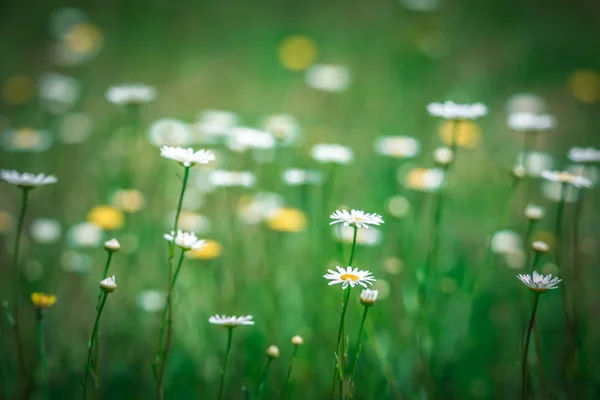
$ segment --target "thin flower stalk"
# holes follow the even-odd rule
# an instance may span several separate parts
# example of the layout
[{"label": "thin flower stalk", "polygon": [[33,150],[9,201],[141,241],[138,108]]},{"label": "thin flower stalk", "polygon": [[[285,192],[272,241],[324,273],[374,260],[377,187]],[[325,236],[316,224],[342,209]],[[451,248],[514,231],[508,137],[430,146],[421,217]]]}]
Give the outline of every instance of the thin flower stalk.
[{"label": "thin flower stalk", "polygon": [[521,383],[522,391],[522,400],[528,400],[527,389],[527,362],[529,346],[531,335],[535,320],[536,313],[539,301],[540,293],[534,293],[533,307],[531,315],[526,334],[524,348],[522,355],[521,370],[522,368],[522,385]]},{"label": "thin flower stalk", "polygon": [[37,309],[37,336],[39,353],[41,374],[42,398],[45,400],[50,400],[49,385],[48,372],[46,350],[45,342],[44,337],[44,327],[43,314],[42,309]]},{"label": "thin flower stalk", "polygon": [[92,366],[93,358],[93,345],[96,339],[100,322],[100,318],[108,296],[108,292],[104,291],[102,298],[99,305],[97,309],[96,317],[91,337],[89,342],[88,349],[88,353],[86,365],[86,370],[84,378],[83,393],[83,399],[86,400],[87,394],[88,380]]},{"label": "thin flower stalk", "polygon": [[228,334],[227,349],[226,350],[225,359],[222,371],[220,383],[219,393],[218,400],[222,400],[224,395],[224,386],[226,373],[232,344],[232,339],[233,327],[229,327],[227,328]]},{"label": "thin flower stalk", "polygon": [[[542,398],[546,399],[548,398],[546,381],[544,372],[543,371],[543,365],[541,361],[541,345],[539,331],[536,323],[534,320],[533,326],[533,330],[535,345],[534,347],[537,361],[536,366],[538,378],[540,389],[542,393]],[[542,253],[538,251],[534,251],[533,261],[530,268],[528,272],[531,273],[536,269],[539,263]],[[521,342],[521,352],[524,351],[524,344],[522,339]],[[523,292],[521,292],[521,307],[522,305],[522,298]],[[525,242],[525,243],[529,243],[529,240]],[[526,253],[529,255],[529,252]],[[530,222],[530,226],[532,225]]]},{"label": "thin flower stalk", "polygon": [[286,396],[288,390],[290,379],[292,373],[295,357],[296,357],[299,346],[300,345],[294,345],[294,347],[290,363],[283,388],[282,393],[282,400],[284,400]]},{"label": "thin flower stalk", "polygon": [[351,372],[350,379],[350,398],[353,398],[354,390],[354,380],[357,362],[361,349],[361,342],[363,329],[365,321],[367,317],[368,311],[370,307],[366,306],[365,305],[358,334],[355,349],[355,354]]},{"label": "thin flower stalk", "polygon": [[266,363],[265,367],[262,372],[256,387],[255,389],[254,396],[259,399],[260,392],[268,376],[268,374],[269,368],[273,359],[272,357],[268,357],[267,363]]},{"label": "thin flower stalk", "polygon": [[[98,371],[99,357],[100,351],[99,346],[100,326],[100,322],[98,322],[98,331],[95,342],[93,343],[94,349],[94,355],[92,363],[92,372],[91,372],[94,382],[94,389],[97,393],[99,389],[99,384],[98,379],[99,375]],[[107,258],[103,273],[101,281],[107,278],[110,265],[112,258],[113,252],[109,251],[107,253]],[[98,311],[103,295],[103,291],[100,287],[97,301],[96,310]]]}]

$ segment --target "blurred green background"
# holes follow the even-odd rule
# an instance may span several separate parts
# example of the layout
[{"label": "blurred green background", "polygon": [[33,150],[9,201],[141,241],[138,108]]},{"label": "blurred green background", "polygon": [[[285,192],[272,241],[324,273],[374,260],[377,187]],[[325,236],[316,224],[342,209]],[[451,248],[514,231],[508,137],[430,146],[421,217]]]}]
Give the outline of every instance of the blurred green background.
[{"label": "blurred green background", "polygon": [[[542,363],[551,399],[566,399],[575,387],[586,386],[586,398],[600,398],[600,369],[593,360],[600,352],[600,328],[597,317],[598,191],[593,187],[566,206],[562,244],[553,235],[556,206],[538,176],[540,169],[569,167],[567,153],[572,146],[598,146],[600,87],[600,4],[592,1],[461,2],[436,0],[352,1],[321,2],[237,1],[206,2],[130,1],[79,2],[3,2],[0,6],[0,132],[0,168],[56,175],[59,183],[33,191],[26,217],[21,259],[24,277],[22,328],[34,398],[40,398],[34,309],[29,304],[29,292],[44,291],[58,295],[58,303],[45,314],[52,399],[79,398],[88,341],[95,314],[97,287],[105,260],[102,242],[116,236],[123,246],[110,267],[120,286],[107,302],[102,324],[101,398],[152,399],[155,389],[150,367],[156,350],[162,295],[167,286],[167,247],[162,235],[171,228],[183,169],[160,156],[158,146],[168,144],[214,149],[218,159],[213,165],[193,168],[180,225],[212,241],[207,251],[187,257],[176,290],[175,336],[166,376],[166,398],[216,398],[227,331],[208,323],[209,316],[217,314],[255,315],[256,326],[236,328],[227,385],[227,398],[243,399],[242,386],[253,388],[266,361],[265,349],[273,343],[281,348],[281,358],[274,361],[263,398],[279,398],[292,350],[291,337],[299,333],[306,340],[297,357],[289,399],[328,399],[342,290],[321,278],[328,268],[346,263],[350,247],[329,227],[329,213],[342,206],[380,213],[386,221],[370,244],[358,246],[354,266],[374,272],[381,298],[370,312],[357,375],[357,399],[425,399],[420,362],[424,351],[430,359],[439,399],[508,399],[519,394],[519,296],[526,288],[515,278],[528,247],[521,239],[527,225],[522,211],[529,201],[545,206],[546,214],[533,235],[563,249],[566,269],[578,264],[583,276],[580,316],[584,370],[577,380],[564,372],[565,329],[559,291],[542,296],[538,318],[543,359],[531,358],[534,399],[541,397],[534,363]],[[446,187],[435,279],[428,283],[435,296],[424,308],[418,305],[415,273],[424,266],[432,234],[433,205],[439,193],[421,168],[434,168],[433,150],[442,145],[447,126],[425,112],[428,102],[448,100],[486,103],[489,115],[466,125]],[[557,127],[538,136],[527,186],[512,191],[511,173],[523,146],[523,134],[509,131],[506,115],[520,110],[556,115]],[[0,193],[0,299],[12,300],[12,252],[20,191],[3,183]],[[299,132],[295,140],[267,149],[233,149],[223,137],[233,125],[263,129],[270,116],[288,114],[282,132]],[[2,398],[17,397],[17,371],[12,332],[4,315],[1,321]],[[106,89],[124,83],[140,83],[156,87],[157,98],[136,108],[107,102]],[[311,148],[317,143],[339,143],[354,150],[350,165],[321,165],[311,158]],[[486,239],[498,229],[512,230],[510,248],[486,261]],[[376,146],[377,138],[402,135],[418,139],[418,150]],[[355,288],[349,310],[350,356],[362,313]],[[300,185],[288,185],[281,175],[289,168],[309,169],[316,178]],[[250,186],[215,175],[213,169],[251,172]],[[563,275],[550,253],[543,260],[544,271]],[[574,218],[575,203],[581,206],[581,219]],[[157,125],[164,117],[180,120]],[[422,336],[420,322],[431,328]]]}]

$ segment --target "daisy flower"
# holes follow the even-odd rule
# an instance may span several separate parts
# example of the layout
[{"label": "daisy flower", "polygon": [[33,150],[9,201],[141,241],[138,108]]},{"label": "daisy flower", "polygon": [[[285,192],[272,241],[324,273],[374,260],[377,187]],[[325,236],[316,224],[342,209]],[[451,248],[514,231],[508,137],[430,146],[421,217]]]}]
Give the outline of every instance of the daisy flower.
[{"label": "daisy flower", "polygon": [[534,271],[532,275],[525,274],[521,274],[517,275],[518,279],[520,280],[532,291],[540,293],[544,293],[550,289],[555,289],[558,287],[558,283],[563,281],[557,277],[553,278],[551,274],[545,276]]},{"label": "daisy flower", "polygon": [[345,165],[349,164],[353,159],[353,154],[352,150],[348,147],[338,144],[318,144],[311,148],[311,157],[320,163],[331,163]]},{"label": "daisy flower", "polygon": [[375,213],[366,213],[363,211],[353,209],[349,212],[346,210],[337,210],[333,213],[329,217],[334,220],[329,224],[331,225],[339,223],[342,223],[346,226],[351,226],[359,228],[362,227],[368,228],[368,225],[379,225],[385,222],[379,214]]},{"label": "daisy flower", "polygon": [[323,276],[326,279],[330,280],[329,285],[342,283],[342,289],[346,289],[348,286],[353,287],[358,284],[366,288],[367,288],[367,284],[372,284],[375,280],[370,271],[362,270],[348,266],[347,269],[337,266],[337,272],[333,270],[329,269],[327,274]]},{"label": "daisy flower", "polygon": [[516,131],[527,132],[548,130],[554,127],[555,123],[555,118],[551,115],[540,115],[529,112],[518,112],[508,116],[507,124],[510,128]]},{"label": "daisy flower", "polygon": [[467,104],[458,104],[451,101],[447,101],[444,103],[432,103],[427,106],[427,110],[430,115],[444,118],[448,120],[465,120],[470,119],[472,120],[478,118],[487,114],[487,107],[481,103]]},{"label": "daisy flower", "polygon": [[190,167],[196,164],[207,164],[210,162],[215,160],[214,154],[208,150],[200,150],[195,152],[191,147],[186,149],[179,147],[162,146],[160,150],[161,152],[161,156],[168,159],[175,160],[185,167]]},{"label": "daisy flower", "polygon": [[209,317],[209,323],[219,325],[223,325],[224,327],[231,328],[237,327],[239,325],[254,325],[253,316],[250,315],[237,317],[235,316],[229,316],[221,315],[215,314],[217,315]]},{"label": "daisy flower", "polygon": [[600,150],[591,147],[589,148],[580,148],[576,147],[571,149],[570,150],[568,156],[570,160],[576,163],[595,163],[600,162]]},{"label": "daisy flower", "polygon": [[154,87],[138,84],[126,84],[110,87],[106,92],[106,98],[109,102],[120,105],[137,104],[147,103],[155,99],[157,91]]},{"label": "daisy flower", "polygon": [[169,234],[165,234],[164,237],[166,239],[170,242],[173,242],[184,251],[195,250],[200,250],[207,243],[203,240],[199,240],[195,233],[191,232],[183,232],[180,228],[175,236],[174,230]]},{"label": "daisy flower", "polygon": [[544,171],[540,174],[543,178],[552,182],[564,183],[568,183],[575,187],[580,188],[588,188],[592,186],[592,182],[587,178],[580,176],[564,171]]},{"label": "daisy flower", "polygon": [[51,175],[26,173],[20,173],[15,170],[1,170],[0,175],[1,179],[9,183],[24,189],[29,189],[34,188],[40,186],[51,184],[57,182],[57,178]]}]

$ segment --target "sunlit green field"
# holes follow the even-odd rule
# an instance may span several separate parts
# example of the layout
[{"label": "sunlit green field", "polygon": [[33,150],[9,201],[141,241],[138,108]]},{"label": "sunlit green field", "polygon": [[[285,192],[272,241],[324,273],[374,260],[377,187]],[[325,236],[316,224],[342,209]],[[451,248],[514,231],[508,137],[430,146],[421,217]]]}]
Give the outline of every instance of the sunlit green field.
[{"label": "sunlit green field", "polygon": [[[434,0],[399,0],[386,2],[105,2],[69,8],[65,2],[6,3],[0,12],[0,169],[53,175],[58,182],[33,188],[18,186],[3,171],[0,195],[0,399],[469,399],[600,399],[600,324],[598,318],[598,194],[600,70],[598,4],[463,3]],[[345,289],[324,277],[328,270],[350,266],[372,273],[377,298],[366,314],[361,285]],[[330,225],[332,212],[353,209],[379,214],[384,222],[366,227]],[[215,161],[187,166],[161,154],[161,146],[210,150]],[[444,117],[427,105],[447,102],[485,105],[485,113]],[[553,291],[532,291],[516,276],[534,271],[563,279]],[[164,238],[176,226],[206,242],[189,251]],[[231,327],[208,322],[215,315],[253,316],[254,325]],[[519,114],[544,119],[537,128],[523,128],[510,119]],[[107,261],[117,283],[113,293],[100,289]],[[526,215],[527,205],[541,206],[543,216]],[[104,247],[112,237],[119,242],[118,252]],[[45,306],[34,292],[54,295]],[[536,240],[548,244],[548,250],[531,249]],[[233,337],[224,373],[229,334]],[[523,369],[523,346],[530,344]],[[535,323],[529,323],[537,297]]]}]

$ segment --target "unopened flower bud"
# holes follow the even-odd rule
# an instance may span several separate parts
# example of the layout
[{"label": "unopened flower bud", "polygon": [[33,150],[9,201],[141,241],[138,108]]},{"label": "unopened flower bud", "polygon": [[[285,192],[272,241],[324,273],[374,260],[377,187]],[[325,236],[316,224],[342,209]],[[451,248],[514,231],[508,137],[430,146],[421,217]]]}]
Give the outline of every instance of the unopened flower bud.
[{"label": "unopened flower bud", "polygon": [[279,357],[280,353],[279,349],[277,346],[271,345],[266,351],[266,352],[269,357],[274,359]]},{"label": "unopened flower bud", "polygon": [[303,344],[303,338],[301,336],[297,335],[295,335],[291,340],[292,344],[299,346]]},{"label": "unopened flower bud", "polygon": [[106,293],[110,293],[114,292],[117,287],[116,280],[115,282],[115,277],[114,275],[110,277],[108,277],[100,282],[100,287],[102,291]]},{"label": "unopened flower bud", "polygon": [[544,209],[541,207],[534,205],[527,205],[527,206],[524,213],[527,219],[531,220],[532,221],[537,221],[541,219],[543,217],[544,213]]},{"label": "unopened flower bud", "polygon": [[378,294],[378,290],[376,290],[364,289],[361,293],[360,297],[360,301],[364,306],[369,307],[373,305],[376,302]]},{"label": "unopened flower bud", "polygon": [[452,150],[446,147],[442,147],[437,149],[434,151],[434,159],[437,164],[441,165],[445,165],[450,164],[453,160],[454,156]]},{"label": "unopened flower bud", "polygon": [[534,241],[531,246],[532,246],[532,249],[537,252],[544,253],[548,251],[549,249],[549,245],[546,243],[542,241]]},{"label": "unopened flower bud", "polygon": [[120,250],[121,246],[119,242],[116,238],[114,238],[107,241],[104,244],[104,246],[105,250],[109,252],[116,252]]}]

